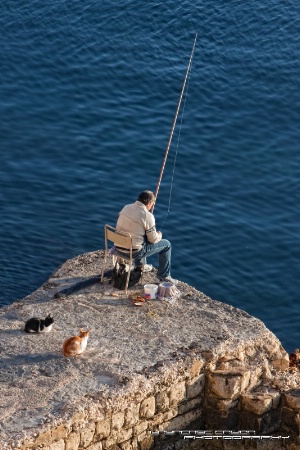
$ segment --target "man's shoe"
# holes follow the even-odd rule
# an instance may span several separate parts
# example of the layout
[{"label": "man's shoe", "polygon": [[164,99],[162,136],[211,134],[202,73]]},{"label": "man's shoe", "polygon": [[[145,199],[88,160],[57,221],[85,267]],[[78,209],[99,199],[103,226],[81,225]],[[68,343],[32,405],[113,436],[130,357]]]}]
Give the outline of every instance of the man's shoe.
[{"label": "man's shoe", "polygon": [[170,276],[167,277],[163,280],[166,282],[167,282],[171,283],[175,285],[177,285],[179,281],[176,279],[174,279]]},{"label": "man's shoe", "polygon": [[155,283],[158,283],[159,284],[163,282],[167,282],[171,283],[175,285],[177,285],[179,281],[175,279],[174,279],[170,276],[168,276],[163,279],[162,279],[158,277],[155,278]]},{"label": "man's shoe", "polygon": [[146,264],[145,263],[143,272],[151,272],[153,270],[153,266],[150,264]]},{"label": "man's shoe", "polygon": [[[147,272],[151,272],[153,270],[153,266],[150,264],[144,264],[144,268],[143,272],[145,273]],[[141,264],[140,266],[134,266],[133,264],[132,269],[133,269],[137,267],[142,268]]]}]

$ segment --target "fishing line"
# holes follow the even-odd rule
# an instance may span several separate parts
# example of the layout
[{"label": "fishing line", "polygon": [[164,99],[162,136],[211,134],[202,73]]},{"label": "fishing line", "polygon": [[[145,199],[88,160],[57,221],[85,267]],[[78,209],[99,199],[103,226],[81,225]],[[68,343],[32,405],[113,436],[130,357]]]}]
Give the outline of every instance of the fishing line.
[{"label": "fishing line", "polygon": [[[190,57],[182,89],[180,95],[172,127],[165,154],[158,181],[155,193],[155,201],[156,203],[158,193],[162,178],[167,158],[171,143],[176,124],[177,119],[180,108],[183,95],[185,90],[186,83],[188,80],[187,86],[187,90],[185,96],[184,104],[181,117],[180,129],[179,132],[175,157],[171,182],[169,199],[169,203],[168,210],[162,224],[161,229],[170,211],[171,198],[174,176],[176,163],[179,144],[181,129],[187,94],[189,83],[192,62],[197,39],[198,33],[196,33],[191,54]],[[153,213],[155,202],[150,210]]]},{"label": "fishing line", "polygon": [[[196,43],[198,33],[196,33],[194,41],[192,50],[189,61],[182,89],[180,95],[173,123],[171,131],[166,150],[164,158],[159,177],[155,193],[155,202],[156,202],[160,185],[166,162],[174,131],[178,115],[180,109],[181,103],[185,88],[187,80],[189,76],[190,71]],[[154,203],[150,211],[151,212],[153,213],[155,203]]]},{"label": "fishing line", "polygon": [[188,77],[187,82],[186,93],[185,93],[183,105],[180,122],[179,130],[175,155],[171,180],[169,198],[168,205],[168,209],[166,214],[160,227],[159,226],[160,231],[162,229],[167,218],[170,212],[171,201],[173,185],[175,170],[176,165],[179,146],[180,139],[181,135],[181,131],[183,120],[184,113],[185,109],[186,101],[188,94],[189,84],[192,65],[191,66]]}]

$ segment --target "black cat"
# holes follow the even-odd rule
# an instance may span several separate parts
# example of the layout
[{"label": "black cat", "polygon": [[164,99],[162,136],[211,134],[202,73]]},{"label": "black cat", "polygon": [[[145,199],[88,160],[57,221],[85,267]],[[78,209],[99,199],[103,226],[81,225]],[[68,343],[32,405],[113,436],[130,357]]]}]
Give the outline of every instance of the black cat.
[{"label": "black cat", "polygon": [[43,320],[44,319],[35,318],[35,317],[28,320],[25,324],[25,332],[29,333],[33,333],[50,332],[52,328],[52,325],[54,321],[50,314]]}]

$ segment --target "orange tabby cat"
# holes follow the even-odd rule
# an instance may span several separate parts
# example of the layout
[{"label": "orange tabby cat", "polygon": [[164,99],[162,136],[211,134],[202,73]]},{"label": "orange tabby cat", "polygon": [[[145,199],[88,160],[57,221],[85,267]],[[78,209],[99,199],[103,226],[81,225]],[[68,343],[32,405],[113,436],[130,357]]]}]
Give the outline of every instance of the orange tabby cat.
[{"label": "orange tabby cat", "polygon": [[63,346],[63,350],[64,356],[76,356],[82,353],[85,349],[87,345],[87,342],[89,334],[89,330],[83,331],[85,330],[81,329],[80,330],[79,336],[75,336],[71,337],[64,342]]}]

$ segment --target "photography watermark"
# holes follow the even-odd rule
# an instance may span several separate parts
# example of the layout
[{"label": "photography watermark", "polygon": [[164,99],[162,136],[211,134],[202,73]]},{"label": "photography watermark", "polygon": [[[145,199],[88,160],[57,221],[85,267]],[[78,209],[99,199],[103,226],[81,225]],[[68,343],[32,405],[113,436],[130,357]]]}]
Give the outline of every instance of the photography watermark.
[{"label": "photography watermark", "polygon": [[193,440],[197,439],[208,440],[284,440],[289,439],[290,436],[284,436],[262,435],[256,434],[256,432],[252,430],[241,430],[237,431],[227,430],[175,430],[173,431],[152,431],[150,432],[152,436],[157,436],[161,435],[166,436],[179,436],[186,440]]}]

